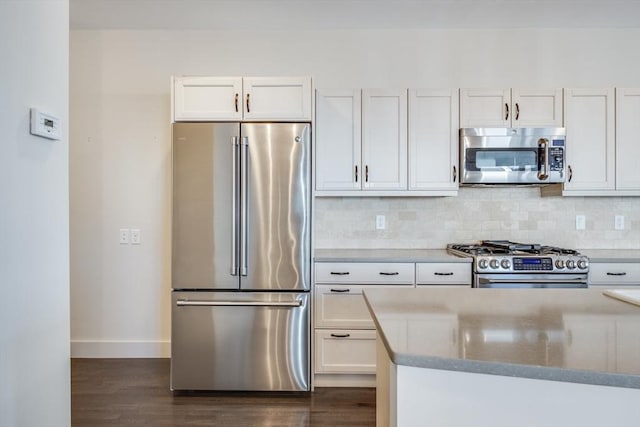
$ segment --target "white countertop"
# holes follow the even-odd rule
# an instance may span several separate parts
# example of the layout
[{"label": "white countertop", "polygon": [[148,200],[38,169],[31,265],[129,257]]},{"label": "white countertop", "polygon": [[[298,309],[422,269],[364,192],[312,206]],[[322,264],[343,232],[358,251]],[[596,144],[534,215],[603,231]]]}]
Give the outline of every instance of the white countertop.
[{"label": "white countertop", "polygon": [[472,258],[463,258],[447,253],[446,249],[315,249],[314,262],[419,262],[430,263],[441,262],[472,263]]},{"label": "white countertop", "polygon": [[377,329],[391,359],[395,364],[426,368],[630,388],[640,388],[640,307],[605,296],[601,290],[583,289],[424,289],[366,289],[364,294]]}]

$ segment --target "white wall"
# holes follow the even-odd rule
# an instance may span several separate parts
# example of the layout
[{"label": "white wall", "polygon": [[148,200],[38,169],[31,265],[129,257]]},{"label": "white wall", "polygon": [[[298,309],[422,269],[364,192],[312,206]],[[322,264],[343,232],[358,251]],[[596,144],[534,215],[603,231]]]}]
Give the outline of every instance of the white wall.
[{"label": "white wall", "polygon": [[[0,426],[70,426],[69,296],[68,147],[68,47],[69,25],[68,0],[6,0],[0,2],[0,126],[2,133],[0,140],[0,278],[2,292],[0,303]],[[63,140],[53,141],[29,135],[29,107],[39,107],[62,118]]]},{"label": "white wall", "polygon": [[[256,32],[244,31],[71,31],[71,112],[71,278],[72,354],[90,356],[167,355],[170,323],[169,296],[170,170],[169,79],[172,74],[203,75],[312,75],[317,88],[342,87],[640,87],[640,30],[528,30],[286,31]],[[434,238],[430,233],[439,220],[463,209],[464,203],[489,206],[477,200],[493,199],[493,213],[511,208],[509,191],[467,189],[457,198],[418,200],[322,199],[316,204],[316,246],[438,247],[462,236],[453,232],[460,224],[467,230],[477,217],[462,216]],[[522,213],[503,226],[504,213],[493,219],[488,212],[479,225],[494,238],[497,231],[520,237],[519,230],[532,237],[547,224],[553,224],[552,238],[559,229],[553,211],[545,212],[536,193],[526,192],[517,195],[520,210],[535,209],[531,216]],[[590,245],[638,247],[638,198],[614,201],[625,213],[634,234],[605,234],[586,242]],[[599,199],[546,202],[561,210],[563,227],[574,211],[586,214],[588,225],[593,212],[608,217],[609,202]],[[382,209],[395,213],[384,235],[370,228],[366,218]],[[142,246],[118,245],[118,228],[141,227],[143,242]],[[342,218],[362,224],[343,234]],[[582,244],[580,236],[568,235],[561,238],[568,244]],[[334,208],[347,216],[333,215]]]}]

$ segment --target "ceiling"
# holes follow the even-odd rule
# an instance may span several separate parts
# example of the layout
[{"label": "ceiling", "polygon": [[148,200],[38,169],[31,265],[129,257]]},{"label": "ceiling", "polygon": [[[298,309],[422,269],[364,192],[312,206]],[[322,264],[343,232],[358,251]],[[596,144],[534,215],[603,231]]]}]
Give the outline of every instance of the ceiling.
[{"label": "ceiling", "polygon": [[70,0],[70,29],[203,30],[293,30],[382,29],[530,28],[640,28],[640,0]]}]

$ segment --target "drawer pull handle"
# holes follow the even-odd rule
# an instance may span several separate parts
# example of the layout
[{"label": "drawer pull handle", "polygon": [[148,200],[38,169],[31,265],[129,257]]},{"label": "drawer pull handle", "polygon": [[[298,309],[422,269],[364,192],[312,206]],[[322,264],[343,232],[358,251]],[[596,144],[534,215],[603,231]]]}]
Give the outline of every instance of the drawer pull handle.
[{"label": "drawer pull handle", "polygon": [[606,274],[609,276],[624,276],[628,273],[624,272],[607,272]]},{"label": "drawer pull handle", "polygon": [[330,272],[331,275],[348,275],[351,273],[347,272]]},{"label": "drawer pull handle", "polygon": [[439,276],[451,276],[455,274],[452,272],[434,272],[434,275]]},{"label": "drawer pull handle", "polygon": [[337,293],[346,293],[350,292],[350,289],[333,289],[333,288],[329,291]]},{"label": "drawer pull handle", "polygon": [[399,272],[381,272],[378,274],[382,275],[387,276],[394,276],[399,275]]},{"label": "drawer pull handle", "polygon": [[333,333],[332,332],[331,337],[338,338],[346,338],[350,337],[350,334],[337,334]]}]

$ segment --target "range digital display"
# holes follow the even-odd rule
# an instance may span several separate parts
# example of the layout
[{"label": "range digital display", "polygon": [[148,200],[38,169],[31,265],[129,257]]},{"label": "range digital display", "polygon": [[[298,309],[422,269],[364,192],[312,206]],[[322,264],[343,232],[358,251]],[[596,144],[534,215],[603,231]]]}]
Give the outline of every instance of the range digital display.
[{"label": "range digital display", "polygon": [[553,263],[551,258],[537,257],[513,257],[513,266],[514,270],[553,270]]}]

